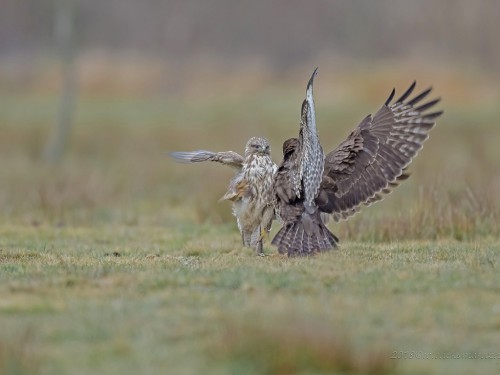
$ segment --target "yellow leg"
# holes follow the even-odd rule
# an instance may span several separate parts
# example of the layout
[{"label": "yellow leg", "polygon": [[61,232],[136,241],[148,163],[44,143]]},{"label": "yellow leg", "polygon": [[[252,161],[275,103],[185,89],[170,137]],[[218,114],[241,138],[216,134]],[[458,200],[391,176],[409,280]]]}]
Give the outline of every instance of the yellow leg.
[{"label": "yellow leg", "polygon": [[266,229],[261,227],[260,236],[259,240],[261,240],[259,241],[265,240],[267,241],[269,237],[269,233]]}]

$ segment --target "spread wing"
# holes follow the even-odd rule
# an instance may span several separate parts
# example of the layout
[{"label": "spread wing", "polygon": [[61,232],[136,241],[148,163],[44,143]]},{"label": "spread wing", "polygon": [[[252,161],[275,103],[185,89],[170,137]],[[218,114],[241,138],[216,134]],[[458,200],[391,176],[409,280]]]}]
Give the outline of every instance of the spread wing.
[{"label": "spread wing", "polygon": [[222,164],[229,166],[238,170],[241,170],[244,160],[242,156],[237,153],[232,151],[220,152],[215,152],[203,150],[195,150],[197,151],[183,152],[173,152],[169,154],[177,161],[183,163],[194,163],[208,161],[216,162]]},{"label": "spread wing", "polygon": [[313,83],[317,68],[313,73],[308,83],[306,93],[306,98],[302,104],[300,130],[298,139],[295,148],[293,162],[289,167],[289,172],[292,176],[291,180],[295,194],[299,198],[303,197],[306,208],[315,206],[314,202],[318,194],[322,178],[324,162],[324,155],[319,140],[316,127],[314,102],[313,97]]},{"label": "spread wing", "polygon": [[435,119],[444,112],[427,112],[441,99],[436,99],[429,101],[425,100],[430,92],[430,88],[408,100],[415,87],[415,81],[401,97],[391,104],[395,92],[394,89],[385,103],[374,116],[368,115],[361,122],[339,146],[325,157],[325,166],[318,203],[321,211],[331,214],[336,221],[347,218],[359,210],[362,205],[368,205],[381,199],[409,175],[404,171],[422,147],[423,143],[428,137],[428,133],[435,124]]},{"label": "spread wing", "polygon": [[244,158],[237,153],[232,151],[220,152],[215,152],[203,150],[195,150],[197,151],[183,152],[174,152],[170,153],[170,156],[180,163],[195,163],[208,161],[215,162],[234,168],[238,172],[231,180],[226,193],[220,200],[230,200],[234,201],[239,199],[245,190],[243,184],[244,184],[242,168],[243,168]]}]

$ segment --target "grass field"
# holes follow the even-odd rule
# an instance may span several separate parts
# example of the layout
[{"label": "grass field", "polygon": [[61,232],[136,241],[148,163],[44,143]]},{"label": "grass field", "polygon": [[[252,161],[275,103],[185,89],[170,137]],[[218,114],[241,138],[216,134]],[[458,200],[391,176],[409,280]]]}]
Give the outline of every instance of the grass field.
[{"label": "grass field", "polygon": [[[50,89],[0,91],[0,374],[87,374],[92,373],[195,374],[494,374],[500,367],[500,204],[497,197],[499,185],[500,94],[494,80],[472,72],[457,74],[436,71],[394,72],[389,67],[376,73],[363,69],[337,76],[318,75],[316,98],[320,136],[326,151],[334,147],[363,116],[376,110],[395,84],[400,91],[416,77],[426,86],[432,82],[446,112],[410,170],[414,176],[383,202],[367,209],[348,222],[330,226],[341,239],[340,250],[309,259],[286,259],[267,244],[264,259],[243,248],[227,203],[217,203],[232,172],[216,166],[188,166],[171,163],[165,152],[203,148],[240,151],[251,135],[265,135],[272,141],[275,162],[280,159],[281,141],[295,134],[307,71],[273,80],[266,77],[213,77],[198,86],[194,77],[182,92],[84,91],[80,97],[72,140],[66,159],[60,165],[47,165],[39,158],[52,123],[58,98]],[[463,359],[471,354],[488,358]]]}]

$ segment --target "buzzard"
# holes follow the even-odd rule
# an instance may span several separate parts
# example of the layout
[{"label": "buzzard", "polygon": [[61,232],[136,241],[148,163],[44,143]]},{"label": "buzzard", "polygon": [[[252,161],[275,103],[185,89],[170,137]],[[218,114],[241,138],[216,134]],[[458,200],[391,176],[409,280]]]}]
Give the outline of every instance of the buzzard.
[{"label": "buzzard", "polygon": [[290,256],[302,256],[336,248],[339,239],[329,231],[325,224],[326,218],[331,217],[336,221],[350,217],[362,207],[380,200],[409,176],[405,170],[428,137],[428,133],[435,124],[435,119],[441,115],[443,111],[427,112],[441,99],[425,100],[432,89],[430,88],[409,99],[416,86],[416,81],[397,99],[393,101],[395,90],[393,90],[384,104],[375,114],[366,116],[361,122],[337,148],[325,155],[320,144],[316,127],[313,94],[313,83],[317,68],[308,82],[305,99],[302,105],[299,136],[285,141],[283,145],[283,159],[274,178],[275,205],[276,215],[284,224],[271,243],[277,246],[280,253],[286,253]]},{"label": "buzzard", "polygon": [[191,163],[209,161],[216,162],[233,167],[236,171],[236,175],[231,180],[227,191],[221,200],[228,200],[233,202],[232,210],[235,217],[242,237],[242,241],[245,246],[254,248],[259,255],[263,255],[263,246],[262,241],[264,236],[269,233],[274,216],[273,193],[273,177],[277,167],[272,161],[270,155],[270,146],[267,139],[259,137],[252,137],[246,144],[244,157],[233,151],[221,152],[214,152],[202,150],[187,152],[175,152],[170,154],[180,162]]},{"label": "buzzard", "polygon": [[171,154],[178,161],[190,163],[212,161],[233,167],[237,171],[222,199],[233,201],[233,213],[236,217],[244,245],[256,249],[258,254],[262,254],[262,238],[269,232],[273,218],[277,218],[283,225],[272,241],[280,253],[290,256],[305,256],[336,248],[339,240],[325,225],[330,217],[335,221],[347,219],[362,208],[380,200],[409,176],[406,169],[421,148],[442,111],[429,112],[441,99],[426,101],[432,87],[412,97],[416,85],[415,81],[396,101],[394,88],[382,107],[373,115],[366,116],[361,122],[337,148],[325,155],[320,143],[316,126],[313,86],[317,68],[307,84],[306,97],[302,104],[299,137],[286,140],[283,145],[283,159],[278,168],[271,160],[269,143],[265,138],[253,137],[247,143],[244,157],[232,151],[214,153],[210,151],[175,152]]}]

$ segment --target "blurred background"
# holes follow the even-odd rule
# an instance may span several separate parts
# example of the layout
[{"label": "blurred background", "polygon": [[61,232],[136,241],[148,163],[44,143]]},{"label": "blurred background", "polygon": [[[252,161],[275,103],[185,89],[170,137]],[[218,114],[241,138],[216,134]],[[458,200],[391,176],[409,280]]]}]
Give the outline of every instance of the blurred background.
[{"label": "blurred background", "polygon": [[342,1],[313,0],[308,2],[291,0],[236,2],[228,0],[106,0],[3,0],[0,5],[0,223],[35,226],[150,225],[175,230],[206,222],[236,228],[227,203],[218,203],[232,172],[217,165],[201,166],[176,165],[166,156],[169,151],[199,149],[242,151],[249,136],[264,135],[272,141],[274,161],[280,162],[282,141],[298,133],[299,111],[307,80],[315,67],[320,66],[315,88],[318,127],[325,151],[336,146],[365,115],[376,111],[394,87],[401,92],[416,78],[422,91],[432,84],[445,112],[411,169],[414,176],[383,203],[366,210],[351,221],[333,229],[346,239],[390,240],[399,238],[432,239],[450,236],[459,240],[499,235],[500,205],[495,195],[500,191],[500,128],[500,45],[500,3],[494,0]]}]

